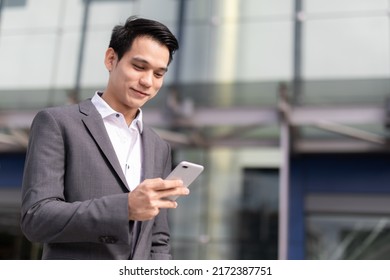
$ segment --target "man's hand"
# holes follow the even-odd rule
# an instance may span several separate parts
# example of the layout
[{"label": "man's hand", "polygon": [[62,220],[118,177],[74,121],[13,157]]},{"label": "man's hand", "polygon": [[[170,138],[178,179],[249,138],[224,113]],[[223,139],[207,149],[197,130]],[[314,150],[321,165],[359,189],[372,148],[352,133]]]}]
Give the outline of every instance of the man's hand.
[{"label": "man's hand", "polygon": [[169,196],[183,196],[189,194],[189,189],[184,187],[182,180],[164,180],[160,178],[148,179],[144,181],[128,194],[128,200],[129,220],[139,220],[137,221],[149,220],[158,215],[160,208],[176,208],[178,204],[174,201],[171,201],[165,198]]}]

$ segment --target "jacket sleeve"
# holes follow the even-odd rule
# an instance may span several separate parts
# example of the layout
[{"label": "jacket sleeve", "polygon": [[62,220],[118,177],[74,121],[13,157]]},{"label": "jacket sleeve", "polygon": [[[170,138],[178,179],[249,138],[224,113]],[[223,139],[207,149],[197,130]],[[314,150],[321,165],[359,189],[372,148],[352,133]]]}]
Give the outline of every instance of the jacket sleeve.
[{"label": "jacket sleeve", "polygon": [[[28,239],[32,241],[45,243],[62,242],[102,242],[102,236],[115,236],[115,243],[122,243],[129,244],[131,240],[129,232],[129,224],[127,210],[127,193],[119,193],[82,201],[67,202],[64,195],[66,156],[66,147],[62,129],[57,120],[49,111],[41,111],[34,119],[31,127],[30,138],[26,156],[22,190],[21,225],[21,229]],[[85,176],[92,176],[90,173]],[[76,186],[81,188],[84,186]]]}]

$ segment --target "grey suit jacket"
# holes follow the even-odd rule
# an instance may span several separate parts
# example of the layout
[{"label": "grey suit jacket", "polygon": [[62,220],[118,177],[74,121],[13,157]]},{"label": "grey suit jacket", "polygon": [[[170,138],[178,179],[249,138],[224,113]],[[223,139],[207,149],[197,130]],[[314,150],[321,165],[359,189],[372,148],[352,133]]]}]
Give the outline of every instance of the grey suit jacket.
[{"label": "grey suit jacket", "polygon": [[[139,232],[136,244],[133,244],[133,221],[128,221],[128,195],[129,189],[101,117],[90,100],[85,100],[79,104],[46,109],[38,113],[34,119],[31,128],[29,144],[26,157],[22,191],[21,226],[23,232],[30,241],[44,243],[43,259],[170,259],[169,232],[167,210],[162,209],[154,219],[140,223]],[[165,178],[171,170],[170,146],[149,128],[145,126],[141,136],[143,148],[143,169],[142,180],[149,178]]]}]

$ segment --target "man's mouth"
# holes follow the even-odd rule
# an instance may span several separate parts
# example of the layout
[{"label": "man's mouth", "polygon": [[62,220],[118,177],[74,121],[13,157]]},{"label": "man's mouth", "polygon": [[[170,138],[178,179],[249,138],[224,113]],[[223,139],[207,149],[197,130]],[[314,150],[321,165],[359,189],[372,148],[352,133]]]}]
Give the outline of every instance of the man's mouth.
[{"label": "man's mouth", "polygon": [[133,91],[140,95],[147,96],[151,95],[145,92],[141,91],[140,91],[136,89],[132,88]]}]

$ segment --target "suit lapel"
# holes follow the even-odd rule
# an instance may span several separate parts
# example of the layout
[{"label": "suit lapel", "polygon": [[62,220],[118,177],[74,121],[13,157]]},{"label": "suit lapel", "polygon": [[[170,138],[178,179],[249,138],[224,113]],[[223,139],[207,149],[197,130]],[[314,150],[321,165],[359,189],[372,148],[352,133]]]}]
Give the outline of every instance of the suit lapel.
[{"label": "suit lapel", "polygon": [[114,149],[108,135],[106,130],[102,119],[100,115],[90,100],[85,100],[79,104],[80,111],[83,115],[82,120],[86,127],[104,155],[115,171],[117,175],[128,190],[131,190],[128,186]]}]

